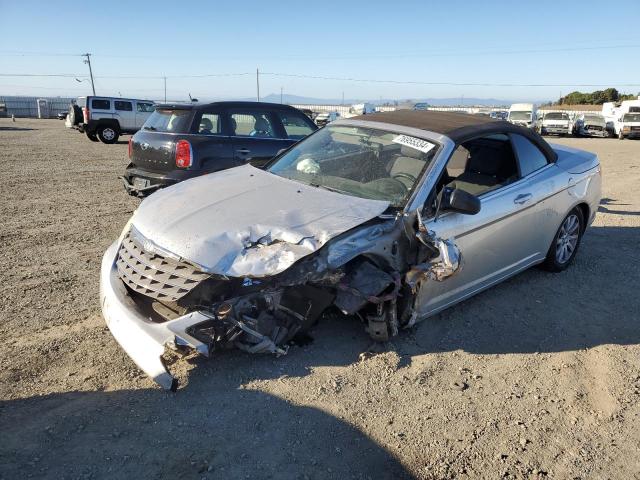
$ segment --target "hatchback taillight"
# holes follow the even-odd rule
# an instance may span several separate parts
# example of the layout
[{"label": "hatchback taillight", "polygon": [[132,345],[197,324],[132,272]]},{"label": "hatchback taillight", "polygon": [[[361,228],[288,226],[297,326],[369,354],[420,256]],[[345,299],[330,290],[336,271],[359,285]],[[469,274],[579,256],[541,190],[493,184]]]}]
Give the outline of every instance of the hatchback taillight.
[{"label": "hatchback taillight", "polygon": [[176,166],[180,168],[186,168],[192,166],[192,149],[190,143],[186,140],[179,140],[176,145],[176,149],[175,160]]},{"label": "hatchback taillight", "polygon": [[129,140],[128,145],[128,156],[130,160],[132,156],[132,144],[133,138],[132,136]]},{"label": "hatchback taillight", "polygon": [[89,107],[84,107],[83,109],[84,123],[88,123],[90,120],[90,112],[88,108]]}]

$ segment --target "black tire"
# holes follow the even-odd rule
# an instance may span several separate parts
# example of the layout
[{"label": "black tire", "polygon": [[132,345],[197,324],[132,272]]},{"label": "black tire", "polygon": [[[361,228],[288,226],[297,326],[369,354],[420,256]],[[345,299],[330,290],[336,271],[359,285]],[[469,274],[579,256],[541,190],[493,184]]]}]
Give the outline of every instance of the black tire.
[{"label": "black tire", "polygon": [[[547,253],[546,259],[542,265],[545,269],[551,272],[560,272],[569,267],[573,261],[578,250],[585,228],[585,222],[581,208],[575,208],[566,215],[556,233]],[[574,218],[577,223],[575,231],[573,228],[574,223],[569,218]],[[575,234],[575,244],[572,239]]]},{"label": "black tire", "polygon": [[92,141],[94,142],[98,142],[100,141],[97,136],[95,132],[93,133],[85,132],[86,136]]},{"label": "black tire", "polygon": [[120,133],[118,128],[110,125],[104,126],[99,126],[97,130],[97,135],[100,140],[101,141],[106,144],[111,144],[116,143],[119,137]]},{"label": "black tire", "polygon": [[72,104],[69,109],[68,118],[71,124],[75,126],[83,121],[83,115],[82,110],[78,105]]}]

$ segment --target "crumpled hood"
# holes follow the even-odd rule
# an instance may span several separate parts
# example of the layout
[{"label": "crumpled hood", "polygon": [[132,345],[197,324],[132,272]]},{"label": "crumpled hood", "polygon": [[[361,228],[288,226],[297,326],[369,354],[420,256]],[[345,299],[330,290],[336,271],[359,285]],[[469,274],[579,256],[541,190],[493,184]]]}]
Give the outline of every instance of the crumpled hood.
[{"label": "crumpled hood", "polygon": [[137,211],[132,223],[139,233],[158,246],[204,268],[207,272],[236,277],[261,277],[274,275],[285,270],[301,258],[316,251],[332,238],[383,213],[389,205],[386,201],[370,200],[353,197],[298,183],[247,165],[192,179],[155,193],[143,201]]}]

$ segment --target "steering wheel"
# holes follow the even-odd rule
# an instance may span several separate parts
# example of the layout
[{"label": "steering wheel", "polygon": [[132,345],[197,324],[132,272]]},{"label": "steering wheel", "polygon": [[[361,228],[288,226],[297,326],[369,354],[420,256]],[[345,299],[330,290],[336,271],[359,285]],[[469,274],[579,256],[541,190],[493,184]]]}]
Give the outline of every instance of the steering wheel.
[{"label": "steering wheel", "polygon": [[417,178],[414,176],[410,174],[403,172],[399,172],[393,175],[392,174],[392,178],[396,180],[403,179],[409,180],[413,185],[417,182]]}]

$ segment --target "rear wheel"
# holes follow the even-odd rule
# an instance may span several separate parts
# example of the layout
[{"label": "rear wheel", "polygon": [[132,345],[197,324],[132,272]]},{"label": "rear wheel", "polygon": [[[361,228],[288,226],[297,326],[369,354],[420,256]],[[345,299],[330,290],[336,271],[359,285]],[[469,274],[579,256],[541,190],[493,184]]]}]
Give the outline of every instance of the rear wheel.
[{"label": "rear wheel", "polygon": [[579,208],[575,208],[565,217],[558,230],[548,251],[547,256],[543,265],[548,271],[555,272],[559,272],[565,270],[572,262],[577,252],[584,230],[584,220],[582,212]]},{"label": "rear wheel", "polygon": [[100,126],[97,130],[97,135],[100,140],[101,141],[106,144],[111,144],[115,143],[118,139],[119,135],[119,131],[115,127],[111,126]]},{"label": "rear wheel", "polygon": [[86,132],[85,131],[86,136],[92,141],[94,142],[98,142],[99,140],[95,132],[94,133]]}]

